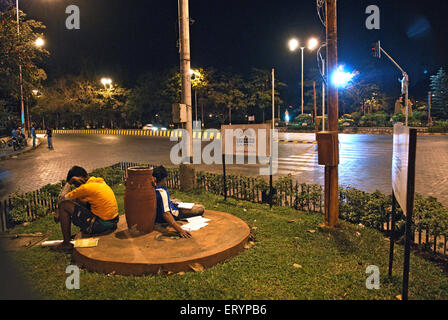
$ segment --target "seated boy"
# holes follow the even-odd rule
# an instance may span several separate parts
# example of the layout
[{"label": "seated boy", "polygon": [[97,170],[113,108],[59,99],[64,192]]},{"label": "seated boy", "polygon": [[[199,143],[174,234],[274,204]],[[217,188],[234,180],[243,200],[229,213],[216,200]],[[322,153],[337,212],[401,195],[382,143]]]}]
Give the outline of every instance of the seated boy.
[{"label": "seated boy", "polygon": [[153,175],[156,180],[156,192],[157,204],[156,223],[167,223],[175,229],[182,238],[191,238],[191,234],[187,231],[182,229],[180,225],[175,221],[178,220],[185,219],[191,217],[203,215],[205,208],[201,205],[196,205],[191,209],[179,209],[177,205],[178,203],[171,201],[169,193],[166,187],[168,174],[166,170],[163,166],[161,166],[154,169]]},{"label": "seated boy", "polygon": [[[63,250],[68,250],[73,248],[71,241],[71,222],[80,228],[84,235],[97,235],[112,232],[116,230],[119,219],[118,206],[114,193],[110,187],[106,184],[102,178],[89,177],[85,169],[75,166],[68,172],[67,179],[68,183],[64,187],[59,197],[60,202],[58,210],[55,216],[55,221],[61,223],[61,228],[63,236],[63,243],[56,249]],[[71,185],[75,185],[76,189],[70,192]]]}]

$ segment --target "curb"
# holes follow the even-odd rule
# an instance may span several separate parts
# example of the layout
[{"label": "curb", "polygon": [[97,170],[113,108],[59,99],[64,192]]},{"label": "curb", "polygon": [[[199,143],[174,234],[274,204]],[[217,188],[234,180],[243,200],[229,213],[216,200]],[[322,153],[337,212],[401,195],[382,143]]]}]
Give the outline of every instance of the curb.
[{"label": "curb", "polygon": [[8,155],[2,156],[0,156],[0,161],[3,161],[11,158],[14,157],[24,154],[28,153],[35,150],[42,144],[42,140],[38,138],[35,139],[37,139],[37,143],[35,148],[31,147],[29,147],[29,149],[22,150],[15,153],[12,153]]},{"label": "curb", "polygon": [[280,140],[277,142],[282,143],[299,144],[317,144],[317,141],[310,141],[294,140]]},{"label": "curb", "polygon": [[[81,130],[53,130],[53,134],[70,135],[70,134],[77,135],[113,135],[130,136],[153,137],[169,138],[174,137],[181,138],[183,133],[179,130],[155,131],[150,130],[124,129],[83,129]],[[208,139],[212,140],[216,139],[220,139],[221,133],[217,130],[212,130],[208,131],[201,132],[193,131],[193,139]],[[46,131],[42,130],[36,130],[36,134],[46,134]]]}]

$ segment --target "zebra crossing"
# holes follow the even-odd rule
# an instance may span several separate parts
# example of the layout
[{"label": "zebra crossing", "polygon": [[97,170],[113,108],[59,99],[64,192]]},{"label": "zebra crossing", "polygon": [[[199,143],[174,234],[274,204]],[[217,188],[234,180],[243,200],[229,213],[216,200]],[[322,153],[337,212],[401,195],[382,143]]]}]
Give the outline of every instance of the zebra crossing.
[{"label": "zebra crossing", "polygon": [[[278,167],[277,174],[282,175],[287,175],[289,174],[296,175],[307,172],[323,172],[324,166],[320,166],[318,163],[318,153],[317,146],[316,146],[301,154],[280,158],[273,163]],[[353,149],[348,146],[342,146],[339,153],[340,159],[340,167],[349,166],[357,162],[365,161],[367,159],[373,161],[376,159],[383,161],[386,157],[391,157],[391,150],[385,149],[381,150],[369,147],[365,147]]]}]

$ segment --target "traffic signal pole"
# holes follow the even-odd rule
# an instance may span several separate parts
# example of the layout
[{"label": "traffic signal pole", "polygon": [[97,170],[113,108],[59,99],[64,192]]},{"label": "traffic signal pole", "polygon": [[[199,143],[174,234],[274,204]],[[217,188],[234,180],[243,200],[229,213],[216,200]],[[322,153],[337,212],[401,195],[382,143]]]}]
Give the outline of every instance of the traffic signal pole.
[{"label": "traffic signal pole", "polygon": [[403,76],[402,83],[402,92],[405,96],[405,111],[406,121],[405,125],[408,126],[409,112],[409,76],[399,64],[382,48],[381,43],[379,40],[375,45],[375,57],[380,58],[381,58],[381,53],[384,53],[395,66],[401,71]]}]

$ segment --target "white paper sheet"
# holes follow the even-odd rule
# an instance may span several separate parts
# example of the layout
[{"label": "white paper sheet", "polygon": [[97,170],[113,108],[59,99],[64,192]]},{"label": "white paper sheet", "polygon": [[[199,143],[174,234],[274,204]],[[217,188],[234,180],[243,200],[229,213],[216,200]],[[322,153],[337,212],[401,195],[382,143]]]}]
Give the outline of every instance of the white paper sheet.
[{"label": "white paper sheet", "polygon": [[181,227],[185,230],[188,231],[196,231],[201,229],[207,226],[209,221],[212,221],[209,219],[203,218],[202,216],[198,216],[196,217],[188,218],[187,220],[189,223]]},{"label": "white paper sheet", "polygon": [[178,208],[181,209],[192,209],[194,207],[194,203],[184,203],[182,202],[178,204]]}]

